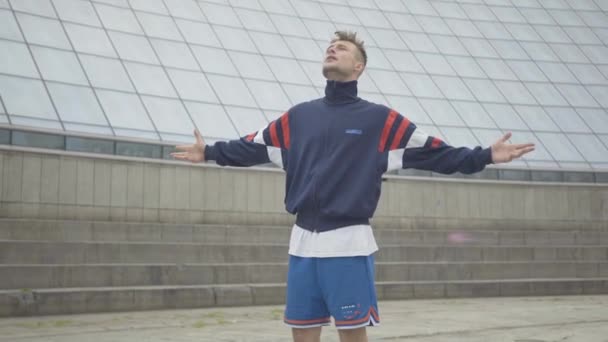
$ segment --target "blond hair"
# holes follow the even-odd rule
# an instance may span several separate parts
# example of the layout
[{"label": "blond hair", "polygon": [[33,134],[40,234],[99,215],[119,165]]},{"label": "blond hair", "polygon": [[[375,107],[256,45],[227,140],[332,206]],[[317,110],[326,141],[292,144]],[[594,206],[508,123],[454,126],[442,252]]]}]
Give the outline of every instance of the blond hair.
[{"label": "blond hair", "polygon": [[364,46],[364,41],[357,38],[357,33],[349,31],[335,31],[335,38],[331,40],[331,44],[337,41],[347,41],[353,43],[357,48],[359,52],[364,65],[365,66],[367,62],[367,55]]}]

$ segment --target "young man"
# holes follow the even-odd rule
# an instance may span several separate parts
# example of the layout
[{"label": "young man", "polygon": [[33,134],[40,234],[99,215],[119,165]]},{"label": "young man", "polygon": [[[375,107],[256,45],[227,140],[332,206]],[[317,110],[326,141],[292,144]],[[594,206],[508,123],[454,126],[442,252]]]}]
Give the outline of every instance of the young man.
[{"label": "young man", "polygon": [[363,44],[354,33],[338,31],[326,51],[322,71],[327,80],[325,97],[296,105],[266,127],[238,140],[206,145],[199,132],[195,132],[195,145],[178,146],[173,158],[195,162],[214,160],[220,165],[247,166],[272,162],[286,170],[286,210],[297,216],[290,240],[286,306],[284,320],[292,329],[294,342],[319,341],[322,325],[329,325],[331,315],[338,329],[341,341],[367,341],[366,326],[378,325],[380,321],[374,284],[374,252],[378,250],[369,221],[373,215],[380,197],[381,177],[385,172],[402,168],[414,168],[444,173],[471,173],[481,171],[487,164],[508,162],[535,149],[533,144],[507,144],[510,134],[505,135],[489,148],[455,148],[447,145],[439,139],[423,133],[405,117],[385,106],[371,103],[357,97],[357,80],[365,68],[367,57]]}]

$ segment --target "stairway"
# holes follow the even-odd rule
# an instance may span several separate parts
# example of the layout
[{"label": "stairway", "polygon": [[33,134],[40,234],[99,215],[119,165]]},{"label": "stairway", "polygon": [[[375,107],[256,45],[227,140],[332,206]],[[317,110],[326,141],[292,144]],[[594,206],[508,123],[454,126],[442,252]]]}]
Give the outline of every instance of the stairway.
[{"label": "stairway", "polygon": [[[23,219],[0,219],[0,316],[11,316],[225,306],[279,304],[284,303],[289,227],[200,225],[143,223],[65,221]],[[608,232],[596,230],[495,230],[491,229],[454,231],[384,229],[376,227],[375,232],[380,249],[375,259],[378,299],[389,299],[592,294],[608,293]]]}]

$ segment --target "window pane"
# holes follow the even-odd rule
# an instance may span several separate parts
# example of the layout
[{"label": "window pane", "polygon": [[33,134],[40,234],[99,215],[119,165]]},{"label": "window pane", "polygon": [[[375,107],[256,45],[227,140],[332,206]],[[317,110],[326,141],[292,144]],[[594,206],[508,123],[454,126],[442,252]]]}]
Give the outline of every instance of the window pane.
[{"label": "window pane", "polygon": [[365,24],[365,26],[371,27],[388,28],[392,28],[390,22],[388,22],[382,12],[374,10],[362,9],[354,9],[355,13],[361,22]]},{"label": "window pane", "polygon": [[582,162],[585,160],[583,158],[576,149],[570,142],[564,134],[550,133],[537,133],[537,135],[542,142],[555,158],[559,162],[566,162],[573,161],[578,162]]},{"label": "window pane", "polygon": [[194,72],[172,69],[166,69],[181,98],[188,100],[195,100],[209,102],[218,102],[218,100],[213,91],[213,90],[202,73],[198,72]]},{"label": "window pane", "polygon": [[435,85],[430,77],[422,74],[401,73],[403,79],[414,96],[425,97],[444,98],[440,91]]},{"label": "window pane", "polygon": [[536,29],[542,37],[545,42],[558,43],[571,43],[571,40],[561,27],[554,26],[537,26]]},{"label": "window pane", "polygon": [[409,119],[416,124],[432,124],[433,122],[416,99],[415,98],[400,96],[386,96],[387,99],[391,107]]},{"label": "window pane", "polygon": [[[471,53],[473,53],[470,48],[469,51],[459,42],[459,40],[454,37],[447,36],[431,35],[431,37],[435,44],[438,48],[441,53],[446,54],[467,56]],[[466,38],[462,38],[463,44]]]},{"label": "window pane", "polygon": [[142,26],[147,36],[181,41],[182,38],[175,23],[172,18],[167,16],[140,12],[136,12],[137,17],[141,23]]},{"label": "window pane", "polygon": [[22,41],[24,40],[21,34],[20,30],[14,17],[11,11],[5,10],[0,10],[0,37],[9,39]]},{"label": "window pane", "polygon": [[375,48],[366,48],[368,59],[367,67],[372,68],[385,69],[392,70],[391,64],[389,62],[384,56],[382,50]]},{"label": "window pane", "polygon": [[608,150],[602,143],[595,135],[581,134],[568,134],[568,137],[577,148],[587,161],[592,162],[608,162]]},{"label": "window pane", "polygon": [[563,106],[567,105],[567,103],[555,88],[554,86],[548,83],[527,83],[526,85],[528,89],[534,96],[541,105],[552,106],[550,105]]},{"label": "window pane", "polygon": [[384,52],[394,68],[399,71],[405,71],[416,72],[420,73],[425,71],[412,53],[408,51],[401,51],[397,50],[385,49]]},{"label": "window pane", "polygon": [[559,131],[559,128],[547,114],[542,107],[534,106],[515,106],[515,109],[527,124],[532,130]]},{"label": "window pane", "polygon": [[527,130],[528,128],[511,106],[507,105],[499,104],[483,104],[487,112],[494,120],[498,126],[500,128],[508,130],[511,129],[520,129]]},{"label": "window pane", "polygon": [[572,106],[579,107],[599,107],[599,106],[592,96],[589,94],[583,86],[577,85],[558,84],[556,86],[561,93]]},{"label": "window pane", "polygon": [[541,61],[559,61],[559,58],[555,54],[551,48],[545,43],[529,42],[520,42],[521,45],[526,51],[532,60]]},{"label": "window pane", "polygon": [[293,57],[289,49],[282,39],[280,35],[274,34],[255,32],[250,32],[252,38],[261,53],[266,55],[279,56],[293,58]]},{"label": "window pane", "polygon": [[143,96],[142,99],[156,127],[159,132],[171,133],[188,135],[192,133],[194,128],[190,119],[181,101],[147,96]]},{"label": "window pane", "polygon": [[276,30],[272,22],[267,14],[263,12],[256,11],[245,9],[238,9],[237,7],[236,11],[238,16],[246,29],[253,30],[276,33]]},{"label": "window pane", "polygon": [[133,90],[131,83],[119,60],[85,55],[81,55],[80,58],[86,72],[93,86],[97,87],[114,89],[118,90],[131,91]]},{"label": "window pane", "polygon": [[175,17],[180,17],[200,21],[204,20],[204,18],[200,8],[195,1],[191,0],[164,0],[168,9],[169,9],[171,15]]},{"label": "window pane", "polygon": [[5,73],[24,76],[28,77],[39,78],[39,76],[34,64],[31,56],[25,44],[0,40],[0,51],[4,51],[0,55],[0,72]]},{"label": "window pane", "polygon": [[605,108],[608,108],[608,87],[602,86],[588,86],[586,88],[601,106]]},{"label": "window pane", "polygon": [[553,158],[547,150],[550,148],[539,140],[535,134],[529,131],[514,131],[510,142],[515,144],[528,143],[535,143],[535,150],[522,158],[528,160],[540,160],[545,161],[550,160],[552,162]]},{"label": "window pane", "polygon": [[457,74],[462,77],[486,78],[486,76],[477,64],[473,58],[467,57],[461,57],[451,56],[449,60],[448,60],[451,65]]},{"label": "window pane", "polygon": [[273,72],[274,76],[281,82],[296,83],[306,85],[310,85],[311,83],[307,76],[299,65],[297,61],[290,59],[271,57],[266,56],[265,58]]},{"label": "window pane", "polygon": [[440,125],[445,125],[466,126],[460,118],[457,113],[448,101],[443,100],[425,99],[420,99],[420,103],[426,111],[431,117],[435,124]]},{"label": "window pane", "polygon": [[180,19],[176,19],[177,24],[186,41],[192,43],[216,47],[221,47],[221,45],[210,25],[206,23],[192,22],[194,21]]},{"label": "window pane", "polygon": [[104,30],[102,29],[87,27],[76,24],[66,23],[64,25],[76,51],[99,55],[110,57],[116,57],[116,54]]},{"label": "window pane", "polygon": [[509,65],[521,81],[548,81],[544,75],[541,70],[537,67],[535,63],[526,61],[507,61]]},{"label": "window pane", "polygon": [[435,17],[417,16],[418,22],[422,27],[425,32],[433,34],[451,34],[449,27],[445,24],[441,18]]},{"label": "window pane", "polygon": [[492,59],[480,58],[476,60],[486,73],[488,77],[492,79],[513,80],[517,80],[517,78],[513,72],[510,69],[507,64],[500,59]]},{"label": "window pane", "polygon": [[436,76],[432,76],[433,79],[437,85],[442,91],[446,98],[450,99],[463,100],[475,100],[474,96],[469,92],[466,86],[459,78],[454,77]]},{"label": "window pane", "polygon": [[546,111],[559,126],[564,132],[590,132],[589,128],[583,121],[580,117],[573,109],[569,108],[549,107],[545,107]]},{"label": "window pane", "polygon": [[59,15],[62,20],[72,21],[89,25],[101,26],[94,9],[91,3],[82,1],[74,0],[53,0],[53,3]]},{"label": "window pane", "polygon": [[328,20],[327,16],[323,10],[318,3],[314,2],[294,1],[292,4],[300,16],[304,18]]},{"label": "window pane", "polygon": [[[19,1],[11,1],[12,6],[14,10],[36,14],[43,16],[51,17],[56,18],[51,2],[48,0],[21,0]],[[8,3],[5,8],[9,8]]]},{"label": "window pane", "polygon": [[469,102],[454,101],[452,104],[460,115],[460,116],[468,126],[473,127],[496,128],[496,125],[488,115],[483,107],[479,103],[475,102]]},{"label": "window pane", "polygon": [[216,75],[208,75],[208,79],[212,86],[214,88],[222,103],[227,104],[246,106],[255,107],[255,102],[249,92],[242,79]]},{"label": "window pane", "polygon": [[105,5],[95,4],[98,13],[103,23],[104,27],[120,31],[141,34],[143,33],[135,17],[134,13],[130,10]]},{"label": "window pane", "polygon": [[308,101],[319,98],[319,95],[317,91],[314,87],[294,85],[288,84],[283,84],[282,86],[291,101],[291,103],[296,104]]},{"label": "window pane", "polygon": [[339,23],[352,24],[356,25],[360,25],[359,21],[355,15],[349,7],[331,5],[325,4],[320,4],[325,10],[327,14],[334,22]]},{"label": "window pane", "polygon": [[[289,35],[307,38],[311,37],[309,33],[304,24],[300,18],[289,17],[281,15],[271,14],[270,16],[272,20],[277,28],[284,36]],[[302,2],[293,2],[294,5],[298,4],[302,4]],[[313,2],[309,4],[314,4]]]},{"label": "window pane", "polygon": [[445,57],[440,55],[432,54],[420,53],[416,53],[417,58],[429,74],[448,75],[455,75],[454,71],[448,63]]},{"label": "window pane", "polygon": [[428,37],[428,35],[423,33],[403,32],[401,30],[400,34],[402,38],[405,42],[411,51],[428,52],[437,52],[436,48],[432,42]]},{"label": "window pane", "polygon": [[104,90],[98,90],[97,92],[99,99],[112,126],[117,127],[129,128],[153,131],[154,129],[142,104],[136,95]]},{"label": "window pane", "polygon": [[125,62],[125,65],[139,93],[171,97],[177,97],[177,95],[162,67],[153,66],[130,62]]},{"label": "window pane", "polygon": [[232,119],[232,121],[236,127],[239,134],[239,136],[244,136],[253,132],[255,132],[267,126],[268,123],[263,115],[259,109],[254,109],[238,107],[231,107],[227,106],[226,110],[228,114]]},{"label": "window pane", "polygon": [[203,70],[206,72],[218,73],[228,75],[238,76],[238,72],[231,62],[231,60],[225,50],[207,47],[193,45],[191,46],[194,53]]},{"label": "window pane", "polygon": [[126,142],[116,141],[116,154],[125,156],[147,158],[161,158],[161,145],[156,145],[146,144]]},{"label": "window pane", "polygon": [[76,137],[66,136],[66,150],[70,151],[89,152],[95,153],[114,154],[114,142],[109,140],[93,139]]},{"label": "window pane", "polygon": [[442,127],[440,125],[440,129],[444,134],[448,143],[455,147],[460,147],[464,146],[472,148],[480,145],[480,144],[475,137],[468,128]]},{"label": "window pane", "polygon": [[500,130],[492,129],[472,129],[472,131],[481,144],[481,146],[490,146],[503,136],[503,134]]},{"label": "window pane", "polygon": [[490,42],[500,56],[504,59],[528,59],[527,53],[518,43],[514,41],[500,40],[490,40]]},{"label": "window pane", "polygon": [[242,27],[241,23],[234,10],[229,6],[218,5],[205,2],[199,2],[200,5],[203,12],[208,19],[210,23],[230,26],[237,27]]},{"label": "window pane", "polygon": [[152,64],[159,64],[154,52],[149,42],[146,38],[129,34],[111,31],[108,32],[121,59],[147,63]]},{"label": "window pane", "polygon": [[402,49],[407,49],[407,47],[395,30],[377,29],[370,28],[369,31],[372,36],[377,43],[379,47],[385,48]]},{"label": "window pane", "polygon": [[584,109],[580,108],[582,109],[577,109],[577,111],[591,129],[596,133],[608,133],[608,113],[606,110],[596,109]]},{"label": "window pane", "polygon": [[500,81],[495,81],[495,84],[505,97],[509,103],[524,104],[537,104],[534,98],[527,89],[522,82]]},{"label": "window pane", "polygon": [[60,23],[56,20],[44,18],[18,13],[16,13],[17,17],[26,39],[30,43],[38,44],[66,49],[71,49],[70,44]]},{"label": "window pane", "polygon": [[476,97],[479,101],[486,102],[505,102],[505,100],[498,90],[490,81],[484,80],[468,79],[463,80],[465,81],[471,91]]},{"label": "window pane", "polygon": [[570,44],[551,44],[551,47],[559,57],[559,59],[554,59],[555,62],[560,60],[564,62],[573,63],[589,63],[589,60],[577,46]]},{"label": "window pane", "polygon": [[293,37],[284,36],[287,44],[293,52],[297,59],[308,60],[318,62],[322,60],[324,55],[322,51],[314,40],[310,39],[306,39]]},{"label": "window pane", "polygon": [[184,43],[172,42],[164,40],[155,39],[151,39],[151,42],[159,57],[162,64],[166,66],[186,69],[195,70],[199,70],[198,64],[192,55],[188,46]]},{"label": "window pane", "polygon": [[57,117],[47,94],[41,81],[13,77],[0,75],[0,93],[5,106],[9,114],[23,115],[28,116],[46,119],[57,120]]},{"label": "window pane", "polygon": [[550,81],[555,82],[565,82],[576,83],[577,79],[574,76],[568,69],[565,64],[561,63],[541,62],[536,63],[544,73],[549,79]]},{"label": "window pane", "polygon": [[571,64],[567,66],[574,74],[581,83],[586,84],[599,84],[604,85],[608,84],[608,79],[600,72],[596,66],[589,64]]},{"label": "window pane", "polygon": [[184,102],[197,127],[203,136],[222,139],[235,139],[239,136],[227,115],[222,106],[218,105],[189,102]]},{"label": "window pane", "polygon": [[72,52],[63,51],[55,49],[51,49],[42,47],[32,46],[31,49],[42,74],[44,79],[84,85],[88,85],[88,82],[80,64],[75,54]]},{"label": "window pane", "polygon": [[499,57],[494,50],[491,45],[488,41],[484,39],[468,38],[461,38],[462,43],[465,45],[468,51],[472,56],[477,57],[484,57],[497,58]]},{"label": "window pane", "polygon": [[20,146],[34,147],[54,149],[58,149],[62,150],[65,149],[65,142],[63,136],[48,134],[30,132],[14,131],[12,133],[12,144]]},{"label": "window pane", "polygon": [[47,86],[60,116],[62,120],[80,123],[94,124],[106,126],[108,124],[94,94],[89,87],[79,87],[48,82]]},{"label": "window pane", "polygon": [[410,93],[401,79],[395,72],[386,71],[380,70],[376,70],[370,69],[368,72],[370,77],[374,80],[376,85],[379,87],[382,92],[386,94],[405,95],[410,95]]},{"label": "window pane", "polygon": [[[253,52],[257,52],[256,46],[254,44],[252,40],[247,33],[247,32],[241,29],[231,28],[220,26],[214,26],[213,29],[215,30],[217,37],[221,37],[222,43],[225,48],[233,50]],[[202,63],[200,57],[198,61]]]},{"label": "window pane", "polygon": [[278,83],[261,81],[248,80],[246,81],[258,104],[261,108],[266,109],[286,110],[292,105]]},{"label": "window pane", "polygon": [[167,10],[162,0],[129,0],[130,5],[136,10],[140,10],[162,14],[168,15]]}]

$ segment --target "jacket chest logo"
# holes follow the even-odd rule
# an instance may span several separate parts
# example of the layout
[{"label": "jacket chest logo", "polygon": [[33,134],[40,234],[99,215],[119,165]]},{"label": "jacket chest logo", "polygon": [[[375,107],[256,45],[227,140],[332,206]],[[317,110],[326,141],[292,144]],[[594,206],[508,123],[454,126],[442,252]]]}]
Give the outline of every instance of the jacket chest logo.
[{"label": "jacket chest logo", "polygon": [[362,135],[363,131],[360,129],[346,129],[345,132],[346,134],[357,135]]}]

